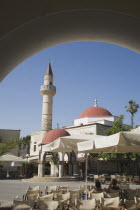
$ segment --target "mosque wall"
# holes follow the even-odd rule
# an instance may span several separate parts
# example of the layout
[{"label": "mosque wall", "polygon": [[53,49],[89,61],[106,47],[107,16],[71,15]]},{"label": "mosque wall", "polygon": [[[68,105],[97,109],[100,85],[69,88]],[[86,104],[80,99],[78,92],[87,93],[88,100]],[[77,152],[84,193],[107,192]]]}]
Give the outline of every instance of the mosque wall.
[{"label": "mosque wall", "polygon": [[66,131],[70,133],[70,135],[105,135],[107,129],[108,129],[112,126],[101,124],[96,123],[96,124],[82,126],[67,128],[65,128]]},{"label": "mosque wall", "polygon": [[90,126],[85,125],[87,126],[82,126],[70,128],[65,128],[66,131],[71,135],[86,135],[84,134],[91,135],[96,135],[96,125],[88,125]]},{"label": "mosque wall", "polygon": [[34,156],[39,155],[39,146],[38,146],[42,141],[42,137],[41,132],[37,132],[39,133],[35,133],[31,134],[31,138],[30,149],[30,156]]},{"label": "mosque wall", "polygon": [[112,127],[110,126],[99,124],[97,124],[96,131],[96,135],[106,135],[106,131],[110,128]]},{"label": "mosque wall", "polygon": [[115,116],[108,116],[104,117],[89,117],[79,118],[74,120],[74,124],[75,126],[79,126],[83,124],[83,125],[91,122],[104,121],[108,121],[113,122],[117,120],[117,117]]}]

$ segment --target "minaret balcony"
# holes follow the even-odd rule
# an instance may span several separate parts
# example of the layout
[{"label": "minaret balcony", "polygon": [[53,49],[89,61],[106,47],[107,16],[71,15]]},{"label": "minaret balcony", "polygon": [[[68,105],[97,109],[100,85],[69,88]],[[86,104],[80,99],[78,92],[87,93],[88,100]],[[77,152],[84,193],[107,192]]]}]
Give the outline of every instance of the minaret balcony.
[{"label": "minaret balcony", "polygon": [[56,87],[52,85],[42,85],[40,89],[41,94],[43,95],[52,94],[50,95],[55,95],[56,91]]}]

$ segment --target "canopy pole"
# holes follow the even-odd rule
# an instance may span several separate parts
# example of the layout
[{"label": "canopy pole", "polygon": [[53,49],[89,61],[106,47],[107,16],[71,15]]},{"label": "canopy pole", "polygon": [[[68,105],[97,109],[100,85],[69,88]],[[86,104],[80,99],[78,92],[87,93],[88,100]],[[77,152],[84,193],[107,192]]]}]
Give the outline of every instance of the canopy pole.
[{"label": "canopy pole", "polygon": [[87,172],[88,168],[87,157],[87,153],[85,153],[85,180],[86,184],[85,182],[86,194],[86,201],[87,199],[87,194],[88,196],[87,187]]}]

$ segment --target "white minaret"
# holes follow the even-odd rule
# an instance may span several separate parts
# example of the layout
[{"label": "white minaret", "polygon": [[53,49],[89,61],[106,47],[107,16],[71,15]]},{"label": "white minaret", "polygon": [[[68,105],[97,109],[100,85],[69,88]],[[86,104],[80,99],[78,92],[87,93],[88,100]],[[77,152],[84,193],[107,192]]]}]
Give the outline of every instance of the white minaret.
[{"label": "white minaret", "polygon": [[46,71],[46,73],[44,77],[44,85],[42,85],[40,91],[43,96],[43,100],[42,113],[42,124],[41,131],[45,133],[51,130],[52,128],[52,112],[53,100],[53,96],[54,96],[56,92],[56,88],[57,87],[53,86],[53,74],[52,69],[50,64],[50,62]]}]

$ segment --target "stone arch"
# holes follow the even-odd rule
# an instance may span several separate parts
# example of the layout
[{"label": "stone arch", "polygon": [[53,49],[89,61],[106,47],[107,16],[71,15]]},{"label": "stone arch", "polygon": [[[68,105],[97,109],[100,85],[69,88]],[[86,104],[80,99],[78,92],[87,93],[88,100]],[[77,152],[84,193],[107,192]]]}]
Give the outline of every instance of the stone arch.
[{"label": "stone arch", "polygon": [[[66,10],[39,17],[13,30],[3,37],[0,41],[0,49],[1,65],[0,78],[1,80],[15,67],[23,61],[32,55],[42,50],[59,44],[78,41],[97,41],[111,43],[125,47],[133,50],[140,53],[140,32],[139,28],[140,22],[140,17],[133,14],[128,14],[124,12],[110,10],[106,10],[93,8],[90,9],[86,9]],[[6,64],[8,59],[8,65]]]}]

